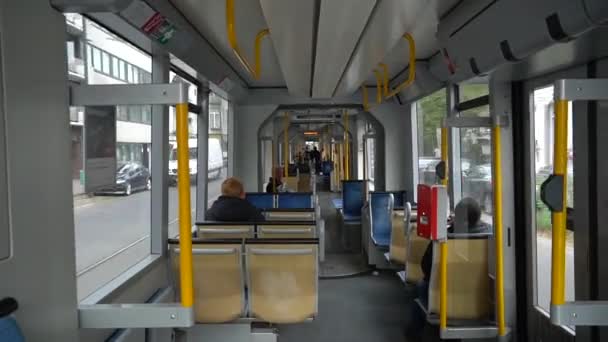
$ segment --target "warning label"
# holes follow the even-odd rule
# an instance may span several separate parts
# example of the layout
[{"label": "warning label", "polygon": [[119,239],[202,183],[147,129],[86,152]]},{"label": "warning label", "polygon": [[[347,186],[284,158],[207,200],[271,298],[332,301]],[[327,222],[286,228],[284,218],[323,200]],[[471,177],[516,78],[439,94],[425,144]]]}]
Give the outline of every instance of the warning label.
[{"label": "warning label", "polygon": [[161,44],[166,44],[173,36],[176,30],[175,26],[163,16],[159,13],[156,13],[146,21],[146,23],[142,26],[142,30],[152,38]]}]

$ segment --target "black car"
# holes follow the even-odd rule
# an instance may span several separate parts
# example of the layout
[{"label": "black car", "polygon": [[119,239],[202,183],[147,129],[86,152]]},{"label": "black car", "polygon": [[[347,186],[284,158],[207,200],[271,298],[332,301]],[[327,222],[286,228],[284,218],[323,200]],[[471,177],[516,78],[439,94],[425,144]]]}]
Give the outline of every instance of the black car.
[{"label": "black car", "polygon": [[140,164],[132,162],[118,164],[116,176],[116,184],[103,188],[96,192],[96,194],[122,194],[128,196],[134,192],[140,190],[151,190],[151,178],[149,170],[147,168]]}]

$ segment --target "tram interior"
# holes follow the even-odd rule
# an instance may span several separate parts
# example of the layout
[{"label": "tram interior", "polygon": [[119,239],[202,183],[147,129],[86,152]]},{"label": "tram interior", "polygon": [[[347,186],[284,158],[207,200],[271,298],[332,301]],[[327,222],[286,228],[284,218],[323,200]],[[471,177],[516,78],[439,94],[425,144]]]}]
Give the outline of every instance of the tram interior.
[{"label": "tram interior", "polygon": [[[437,0],[421,1],[405,0],[19,0],[0,3],[0,342],[39,341],[248,341],[262,342],[339,341],[559,341],[594,342],[608,340],[604,239],[600,222],[606,219],[606,161],[608,81],[608,3],[604,0]],[[263,219],[212,221],[205,214],[215,201],[228,195],[223,182],[230,177],[242,182],[241,205],[253,206]]]}]

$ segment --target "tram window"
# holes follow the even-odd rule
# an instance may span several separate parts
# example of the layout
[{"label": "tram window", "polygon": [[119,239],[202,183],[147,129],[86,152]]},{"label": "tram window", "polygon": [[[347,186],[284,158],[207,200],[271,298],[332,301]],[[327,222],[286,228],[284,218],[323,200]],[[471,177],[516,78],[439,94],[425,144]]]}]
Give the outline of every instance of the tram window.
[{"label": "tram window", "polygon": [[442,89],[416,102],[414,108],[416,113],[418,150],[418,182],[426,184],[435,184],[437,181],[435,173],[435,167],[440,162],[441,156],[441,122],[446,116],[446,90]]},{"label": "tram window", "polygon": [[210,93],[209,98],[209,143],[208,164],[209,170],[208,195],[209,205],[221,195],[221,183],[223,179],[227,177],[228,163],[227,153],[228,149],[228,114],[229,104],[227,100],[214,93]]},{"label": "tram window", "polygon": [[371,138],[366,140],[366,156],[367,160],[366,162],[367,172],[367,176],[369,180],[369,188],[372,192],[375,187],[374,183],[375,179],[375,142],[375,138]]},{"label": "tram window", "polygon": [[492,167],[491,130],[488,128],[464,128],[460,130],[460,157],[461,179],[462,198],[469,197],[475,199],[480,205],[484,214],[481,219],[491,224],[493,196],[492,179]]},{"label": "tram window", "polygon": [[[546,276],[551,270],[551,250],[552,234],[551,213],[540,200],[540,186],[553,171],[554,122],[553,93],[553,86],[536,89],[531,95],[532,105],[531,122],[533,126],[534,140],[532,163],[535,172],[533,181],[535,185],[534,200],[534,225],[536,233],[534,236],[536,248],[536,306],[549,313],[551,285],[550,278]],[[574,233],[568,229],[566,244],[566,301],[574,300]],[[573,208],[574,181],[573,164],[572,103],[569,104],[568,132],[567,201],[568,207]]]},{"label": "tram window", "polygon": [[[149,181],[151,157],[151,123],[149,119],[150,106],[117,106],[116,111],[116,182],[89,194],[84,194],[84,182],[87,176],[84,167],[85,154],[83,134],[93,124],[84,121],[88,108],[70,108],[71,151],[72,159],[71,175],[72,180],[75,228],[75,246],[78,299],[82,300],[150,254],[151,219]],[[82,84],[124,84],[125,69],[127,64],[145,71],[151,71],[152,59],[149,55],[91,20],[84,17],[83,22],[84,26],[78,34],[68,32],[68,41],[80,40],[78,44],[86,46],[89,56],[85,62],[85,68],[90,71],[82,76],[78,82]],[[121,172],[125,167],[133,168],[139,172]]]},{"label": "tram window", "polygon": [[459,103],[478,98],[489,94],[489,87],[487,79],[484,77],[479,77],[463,82],[458,85],[459,93]]}]

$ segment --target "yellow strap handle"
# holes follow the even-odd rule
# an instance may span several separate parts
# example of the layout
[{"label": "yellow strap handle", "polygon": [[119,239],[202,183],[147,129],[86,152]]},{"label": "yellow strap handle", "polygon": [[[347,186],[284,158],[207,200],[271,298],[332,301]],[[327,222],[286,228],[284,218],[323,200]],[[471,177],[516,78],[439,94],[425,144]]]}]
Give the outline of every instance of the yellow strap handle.
[{"label": "yellow strap handle", "polygon": [[226,23],[229,43],[233,51],[239,60],[247,70],[255,79],[259,79],[261,74],[261,40],[271,32],[267,29],[264,29],[258,32],[255,41],[255,65],[252,67],[243,54],[238,43],[235,26],[234,4],[234,0],[226,0]]},{"label": "yellow strap handle", "polygon": [[[408,33],[404,33],[403,37],[409,44],[409,59],[408,78],[385,96],[386,99],[390,98],[396,95],[404,89],[409,86],[414,82],[416,73],[416,45],[413,36]],[[388,84],[388,73],[387,71],[385,80],[385,84]]]}]

